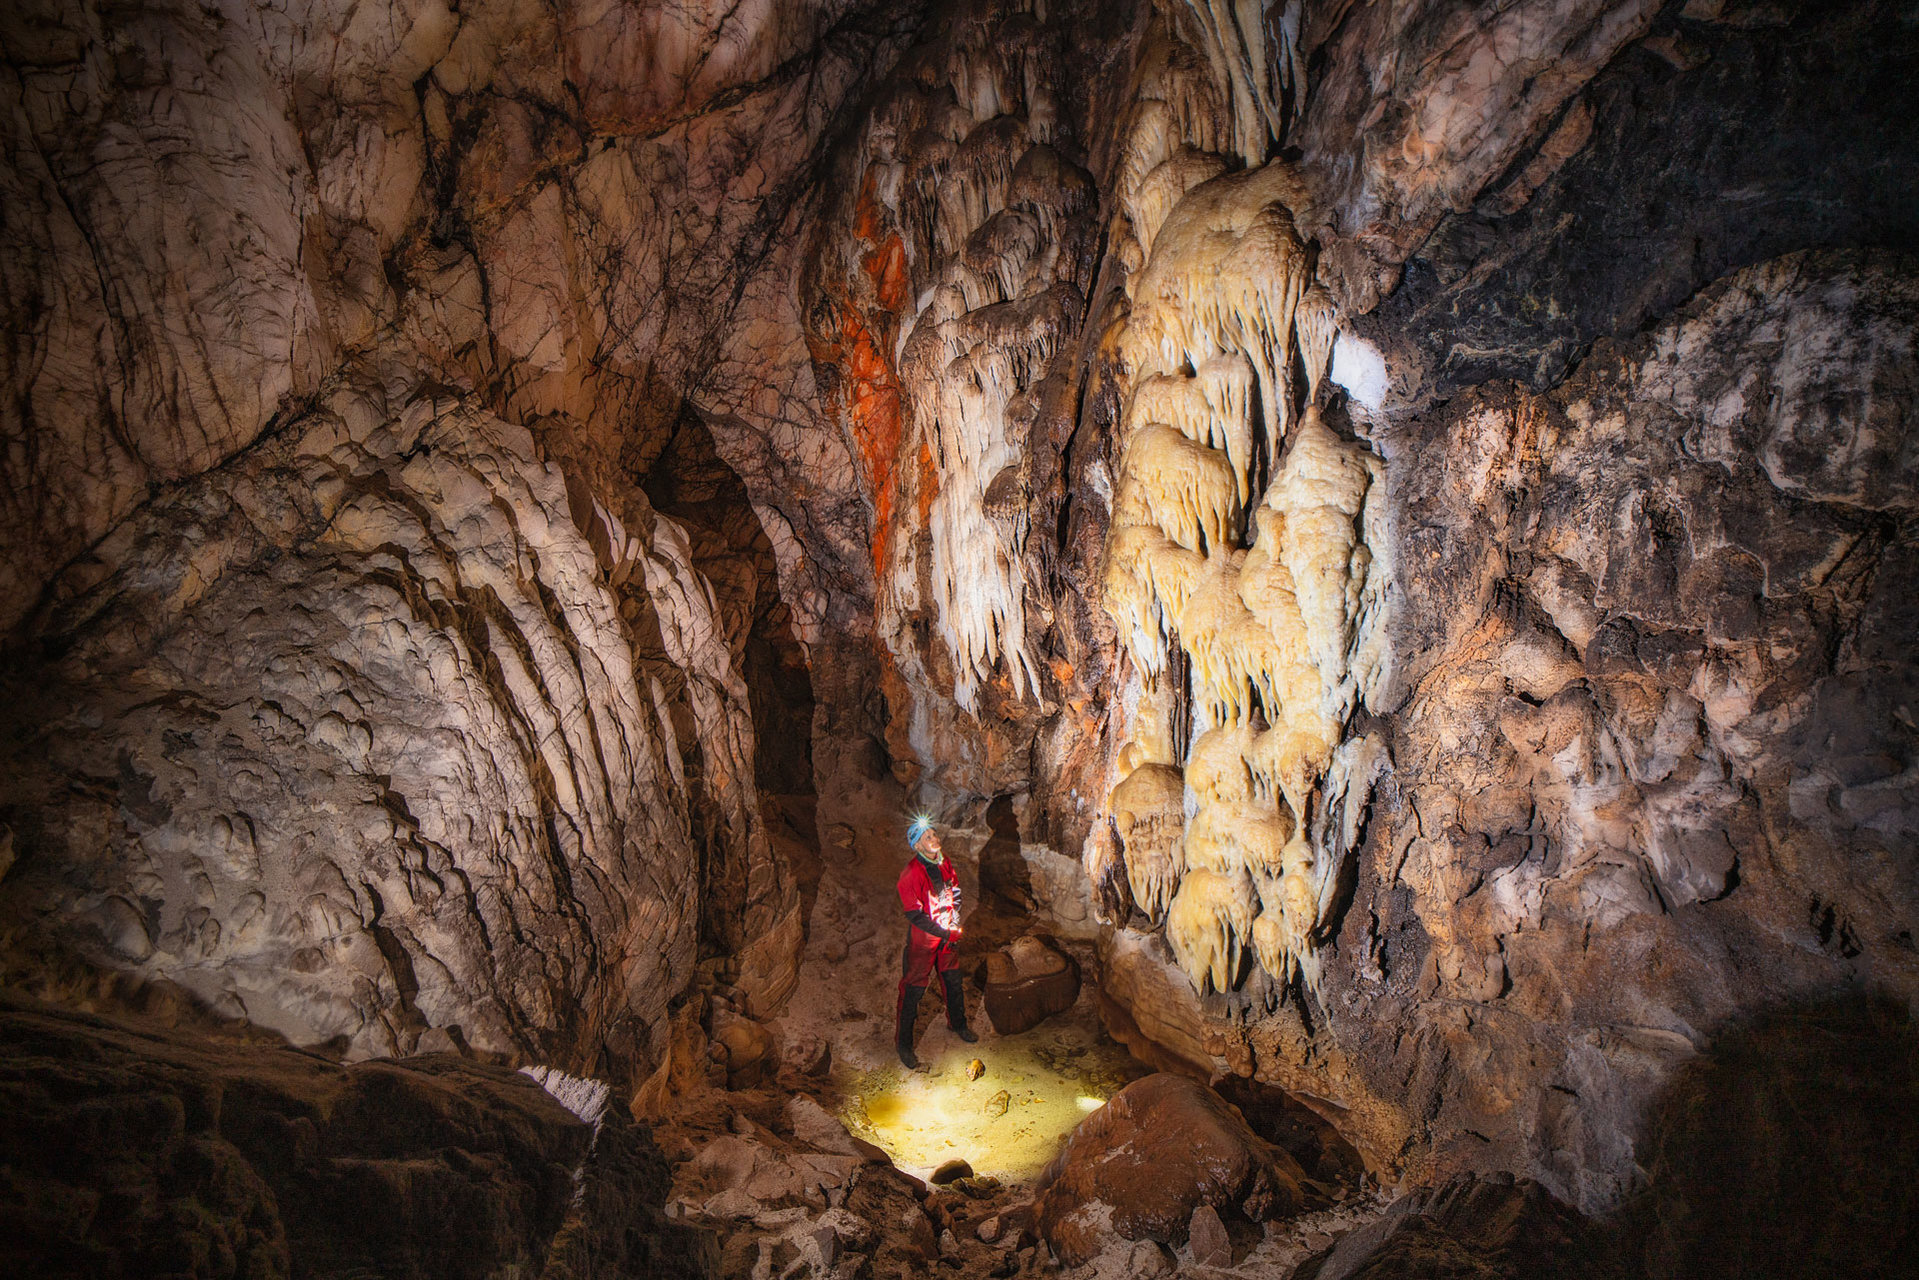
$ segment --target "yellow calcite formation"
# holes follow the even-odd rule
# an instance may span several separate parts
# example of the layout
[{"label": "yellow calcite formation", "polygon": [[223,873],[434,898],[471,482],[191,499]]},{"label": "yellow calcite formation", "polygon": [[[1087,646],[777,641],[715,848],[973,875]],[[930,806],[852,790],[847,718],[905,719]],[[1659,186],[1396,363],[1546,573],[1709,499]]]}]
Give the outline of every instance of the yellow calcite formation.
[{"label": "yellow calcite formation", "polygon": [[1264,502],[1286,516],[1280,535],[1280,556],[1292,578],[1307,641],[1327,689],[1340,685],[1371,557],[1355,523],[1379,463],[1354,443],[1339,439],[1327,428],[1316,408],[1307,410],[1286,461]]},{"label": "yellow calcite formation", "polygon": [[1226,872],[1194,868],[1186,873],[1167,913],[1166,936],[1179,964],[1203,994],[1209,984],[1214,991],[1227,992],[1236,981],[1244,948],[1241,939],[1249,939],[1259,904],[1249,875],[1242,870]]},{"label": "yellow calcite formation", "polygon": [[1170,765],[1177,768],[1180,753],[1177,747],[1174,723],[1174,696],[1168,680],[1147,681],[1138,693],[1129,740],[1120,753],[1120,768],[1123,775],[1144,764]]},{"label": "yellow calcite formation", "polygon": [[1128,422],[1133,429],[1152,424],[1169,425],[1193,442],[1225,451],[1238,477],[1238,500],[1243,504],[1249,500],[1254,446],[1252,408],[1256,387],[1254,370],[1242,355],[1226,355],[1205,361],[1191,377],[1183,374],[1150,374],[1137,381]]},{"label": "yellow calcite formation", "polygon": [[1155,525],[1135,524],[1117,526],[1109,540],[1103,582],[1108,610],[1120,626],[1130,651],[1149,676],[1156,676],[1163,667],[1172,631],[1204,568],[1204,557],[1173,542]]},{"label": "yellow calcite formation", "polygon": [[1149,519],[1167,538],[1195,552],[1227,546],[1239,520],[1238,477],[1226,453],[1192,441],[1171,426],[1153,423],[1134,431],[1127,445],[1122,463],[1127,475],[1136,482],[1136,495]]},{"label": "yellow calcite formation", "polygon": [[[1130,389],[1105,574],[1106,602],[1138,672],[1158,693],[1153,727],[1142,710],[1132,742],[1170,746],[1172,725],[1188,716],[1196,735],[1183,762],[1185,809],[1178,849],[1146,839],[1127,842],[1126,857],[1136,899],[1166,905],[1167,940],[1196,989],[1227,990],[1247,949],[1279,982],[1313,981],[1334,872],[1303,827],[1356,702],[1383,662],[1384,571],[1371,550],[1384,542],[1381,461],[1359,444],[1335,434],[1316,406],[1337,332],[1337,310],[1294,223],[1305,196],[1295,175],[1280,164],[1189,182],[1212,167],[1190,157],[1192,143],[1142,132],[1173,121],[1171,106],[1142,107],[1126,148],[1121,200],[1141,249],[1141,268],[1128,284],[1134,305],[1116,346]],[[1137,825],[1150,776],[1165,806],[1167,773],[1149,774],[1147,747],[1128,744],[1112,809]],[[1243,521],[1264,456],[1273,478]],[[1185,688],[1170,686],[1174,644],[1184,651]],[[1186,711],[1165,707],[1167,696],[1184,696]],[[1251,99],[1233,103],[1236,129]]]},{"label": "yellow calcite formation", "polygon": [[1134,769],[1112,792],[1111,809],[1122,846],[1130,886],[1136,906],[1151,919],[1158,920],[1165,912],[1180,883],[1183,867],[1181,841],[1184,824],[1184,785],[1179,768],[1149,763]]}]

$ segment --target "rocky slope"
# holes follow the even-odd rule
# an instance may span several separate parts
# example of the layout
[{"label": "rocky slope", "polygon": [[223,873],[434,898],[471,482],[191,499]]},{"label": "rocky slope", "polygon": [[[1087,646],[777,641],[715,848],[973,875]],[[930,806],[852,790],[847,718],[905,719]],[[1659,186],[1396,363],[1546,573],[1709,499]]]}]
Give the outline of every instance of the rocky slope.
[{"label": "rocky slope", "polygon": [[525,1075],[443,1054],[346,1067],[257,1039],[184,1037],[136,1023],[83,1017],[0,996],[0,1091],[7,1100],[0,1142],[7,1172],[0,1198],[1,1256],[14,1275],[96,1277],[142,1276],[483,1277],[515,1272],[557,1279],[613,1274],[705,1275],[713,1242],[663,1219],[669,1172],[647,1135],[587,1081],[557,1077],[550,1094]]}]

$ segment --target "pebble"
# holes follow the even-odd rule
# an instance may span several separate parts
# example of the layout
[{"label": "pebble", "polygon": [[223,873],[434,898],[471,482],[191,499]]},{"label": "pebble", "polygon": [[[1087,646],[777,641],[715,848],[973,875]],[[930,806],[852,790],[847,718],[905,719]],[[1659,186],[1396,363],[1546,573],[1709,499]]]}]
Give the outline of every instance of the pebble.
[{"label": "pebble", "polygon": [[944,1185],[962,1178],[973,1177],[973,1169],[965,1159],[955,1158],[944,1162],[933,1171],[930,1180],[934,1185]]}]

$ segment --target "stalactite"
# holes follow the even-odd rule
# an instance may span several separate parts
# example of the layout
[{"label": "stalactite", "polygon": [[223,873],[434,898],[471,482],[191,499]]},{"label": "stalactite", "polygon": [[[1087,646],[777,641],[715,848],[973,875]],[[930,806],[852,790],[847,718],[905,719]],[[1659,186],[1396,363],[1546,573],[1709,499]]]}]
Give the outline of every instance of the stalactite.
[{"label": "stalactite", "polygon": [[1156,526],[1140,524],[1116,525],[1109,542],[1103,582],[1109,611],[1121,622],[1122,638],[1135,660],[1149,676],[1157,676],[1164,667],[1166,650],[1178,617],[1197,582],[1204,565],[1203,557],[1167,539]]},{"label": "stalactite", "polygon": [[1150,255],[1154,241],[1167,216],[1187,192],[1226,171],[1225,162],[1212,153],[1182,148],[1141,176],[1135,188],[1122,192],[1120,204],[1130,223],[1143,255]]},{"label": "stalactite", "polygon": [[1193,551],[1230,547],[1239,518],[1238,475],[1226,453],[1193,442],[1170,426],[1150,423],[1131,434],[1122,466],[1137,483],[1129,497],[1138,502],[1150,521],[1170,539]]},{"label": "stalactite", "polygon": [[[1178,196],[1162,218],[1150,176],[1172,160],[1168,109],[1143,105],[1122,160],[1135,166],[1138,185],[1121,196],[1146,256],[1116,351],[1132,386],[1108,552],[1106,601],[1148,678],[1187,658],[1197,736],[1185,761],[1188,813],[1181,845],[1187,872],[1166,918],[1168,939],[1195,986],[1225,990],[1246,948],[1282,983],[1317,977],[1317,941],[1337,859],[1323,856],[1297,816],[1308,814],[1361,686],[1374,686],[1384,663],[1385,576],[1368,545],[1384,535],[1377,457],[1332,433],[1316,405],[1338,326],[1330,292],[1313,280],[1312,255],[1293,222],[1305,194],[1284,166],[1203,179],[1183,189],[1168,172],[1164,193]],[[1239,510],[1251,498],[1253,476],[1271,464],[1274,475],[1250,517],[1253,546],[1241,551]]]},{"label": "stalactite", "polygon": [[1243,871],[1225,872],[1190,868],[1182,879],[1167,914],[1166,935],[1176,960],[1197,989],[1225,992],[1235,985],[1244,948],[1241,940],[1249,937],[1259,904],[1250,876]]},{"label": "stalactite", "polygon": [[1225,451],[1237,474],[1239,502],[1249,501],[1254,444],[1252,416],[1256,380],[1251,365],[1241,356],[1227,354],[1204,362],[1193,376],[1149,374],[1136,384],[1127,421],[1133,430],[1149,424],[1169,425],[1196,443]]},{"label": "stalactite", "polygon": [[1181,838],[1184,830],[1183,785],[1180,770],[1163,764],[1141,764],[1114,788],[1109,802],[1120,841],[1134,903],[1150,920],[1160,920],[1176,892],[1184,869]]}]

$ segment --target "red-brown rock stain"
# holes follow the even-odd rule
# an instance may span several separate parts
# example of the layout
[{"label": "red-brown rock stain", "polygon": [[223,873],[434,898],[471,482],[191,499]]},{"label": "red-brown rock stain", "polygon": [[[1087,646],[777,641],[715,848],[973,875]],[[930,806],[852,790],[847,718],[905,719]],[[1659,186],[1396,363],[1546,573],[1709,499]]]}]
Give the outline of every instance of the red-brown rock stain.
[{"label": "red-brown rock stain", "polygon": [[[856,200],[851,229],[857,244],[866,248],[858,260],[870,286],[871,307],[863,306],[852,297],[859,289],[857,276],[840,289],[826,287],[837,335],[809,334],[810,353],[816,363],[836,365],[840,371],[845,403],[828,406],[844,413],[860,455],[864,482],[873,515],[870,551],[876,576],[884,576],[897,524],[903,427],[901,389],[888,351],[890,334],[896,333],[911,294],[910,273],[904,244],[876,196],[874,174],[866,174]],[[916,527],[924,527],[938,486],[938,473],[930,448],[922,442],[915,460]]]}]

